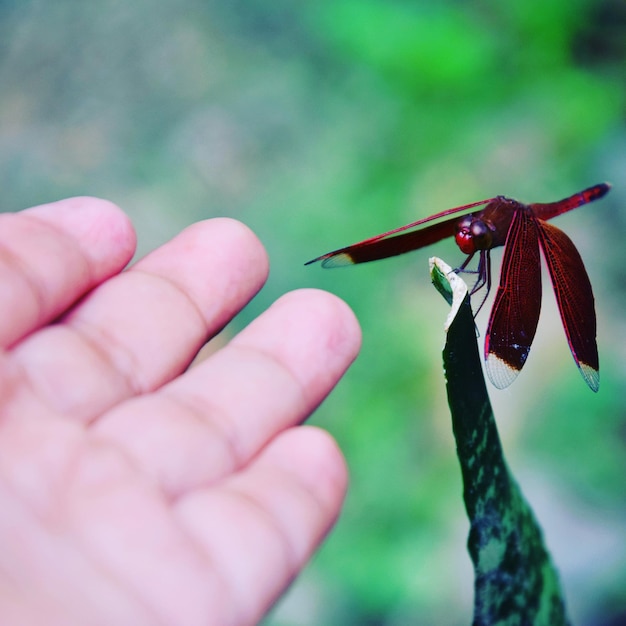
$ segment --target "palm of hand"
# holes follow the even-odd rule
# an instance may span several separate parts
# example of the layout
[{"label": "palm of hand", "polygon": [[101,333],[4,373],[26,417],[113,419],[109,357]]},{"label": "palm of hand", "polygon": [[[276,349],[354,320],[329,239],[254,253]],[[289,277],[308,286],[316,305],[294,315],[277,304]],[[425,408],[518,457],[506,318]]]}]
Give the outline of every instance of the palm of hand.
[{"label": "palm of hand", "polygon": [[347,307],[330,295],[306,289],[283,297],[228,344],[199,365],[184,371],[201,345],[224,326],[259,289],[267,276],[267,260],[260,242],[243,226],[230,220],[213,220],[194,225],[123,273],[136,245],[132,228],[119,210],[105,202],[83,197],[0,217],[0,283],[4,308],[0,328],[0,498],[0,622],[8,624],[253,624],[259,620],[289,583],[336,519],[345,492],[346,474],[341,455],[329,436],[313,427],[296,427],[310,414],[337,381],[358,350],[358,328]]}]

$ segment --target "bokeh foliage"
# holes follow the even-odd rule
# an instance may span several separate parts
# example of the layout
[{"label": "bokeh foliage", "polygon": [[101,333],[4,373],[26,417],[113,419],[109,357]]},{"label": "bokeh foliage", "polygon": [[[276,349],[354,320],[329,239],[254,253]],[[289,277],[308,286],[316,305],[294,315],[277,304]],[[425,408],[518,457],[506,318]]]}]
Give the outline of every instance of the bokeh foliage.
[{"label": "bokeh foliage", "polygon": [[[527,201],[552,201],[604,179],[615,185],[607,199],[558,219],[578,245],[594,284],[599,320],[602,389],[597,397],[588,391],[573,366],[549,292],[527,368],[509,391],[491,393],[507,456],[540,520],[563,582],[571,616],[577,624],[597,624],[626,610],[626,449],[626,414],[621,383],[626,372],[623,235],[626,218],[626,11],[623,0],[529,0],[496,1],[320,0],[316,2],[185,0],[159,2],[0,0],[0,180],[3,210],[13,210],[73,194],[101,195],[119,203],[134,219],[143,253],[195,220],[224,214],[243,220],[257,232],[270,252],[272,271],[266,288],[225,333],[233,333],[286,290],[308,285],[329,289],[349,301],[364,327],[364,347],[358,362],[313,420],[332,431],[346,453],[353,481],[343,517],[320,555],[267,623],[275,625],[343,624],[469,623],[472,603],[472,571],[464,546],[467,528],[441,370],[442,325],[447,311],[428,283],[428,251],[351,270],[328,272],[301,265],[316,255],[443,209],[502,193]],[[452,244],[441,244],[435,252],[454,265],[463,258]],[[480,314],[477,327],[484,333],[485,316]]]}]

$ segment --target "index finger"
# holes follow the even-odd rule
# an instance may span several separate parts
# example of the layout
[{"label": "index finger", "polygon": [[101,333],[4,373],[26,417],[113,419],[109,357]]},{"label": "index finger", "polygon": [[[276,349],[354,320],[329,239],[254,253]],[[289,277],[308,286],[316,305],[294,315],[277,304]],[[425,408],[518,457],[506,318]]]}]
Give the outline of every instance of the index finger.
[{"label": "index finger", "polygon": [[79,197],[40,206],[17,213],[0,214],[0,300],[3,310],[0,319],[0,347],[10,347],[31,332],[55,319],[94,286],[123,269],[134,253],[136,241],[133,229],[127,216],[112,203],[95,198]]}]

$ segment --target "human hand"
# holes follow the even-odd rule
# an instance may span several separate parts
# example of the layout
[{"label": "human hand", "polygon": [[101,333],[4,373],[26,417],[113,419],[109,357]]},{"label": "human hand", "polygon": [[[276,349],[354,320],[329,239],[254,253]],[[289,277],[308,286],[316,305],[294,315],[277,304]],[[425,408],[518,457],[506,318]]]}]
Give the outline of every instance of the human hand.
[{"label": "human hand", "polygon": [[326,396],[356,355],[359,343],[358,325],[346,305],[326,292],[303,290],[286,294],[227,345],[198,365],[185,371],[199,347],[252,298],[267,277],[267,259],[261,244],[247,228],[232,220],[218,219],[196,224],[122,273],[133,254],[136,240],[127,218],[111,204],[97,199],[76,198],[0,217],[0,476],[0,623],[10,625],[243,625],[259,621],[302,567],[337,517],[346,487],[346,468],[334,441],[320,429],[298,426]]}]

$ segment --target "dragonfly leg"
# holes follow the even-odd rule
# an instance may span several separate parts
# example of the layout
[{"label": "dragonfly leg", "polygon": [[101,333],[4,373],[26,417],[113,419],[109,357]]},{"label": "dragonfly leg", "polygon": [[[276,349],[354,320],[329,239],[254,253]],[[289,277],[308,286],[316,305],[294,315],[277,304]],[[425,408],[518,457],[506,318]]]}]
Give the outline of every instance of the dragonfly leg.
[{"label": "dragonfly leg", "polygon": [[[473,253],[469,254],[461,266],[455,269],[454,272],[458,274],[459,273],[477,273],[479,270],[467,270],[466,268],[473,258],[475,254],[475,252],[471,252]],[[480,269],[480,261],[479,263],[479,269]]]},{"label": "dragonfly leg", "polygon": [[482,298],[479,305],[474,314],[475,318],[482,308],[490,292],[491,286],[491,267],[490,250],[480,250],[479,262],[476,270],[467,270],[467,266],[471,261],[475,253],[469,254],[461,266],[454,270],[455,273],[475,274],[478,276],[476,281],[470,291],[470,296],[478,292],[484,287],[486,287],[484,296]]},{"label": "dragonfly leg", "polygon": [[477,309],[474,311],[474,317],[476,317],[485,303],[491,288],[491,262],[489,250],[481,250],[478,268],[478,279],[469,294],[472,295],[484,287],[486,287],[484,294]]}]

